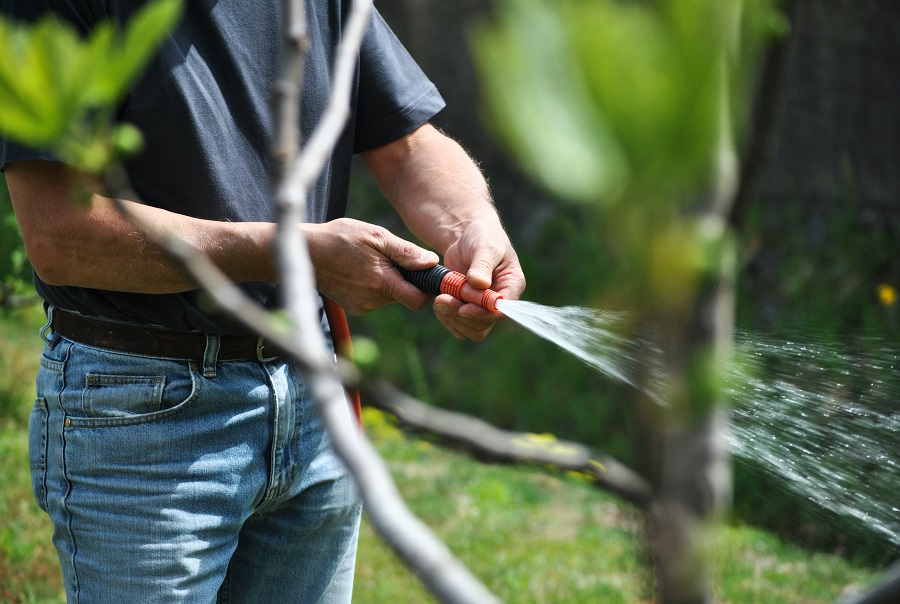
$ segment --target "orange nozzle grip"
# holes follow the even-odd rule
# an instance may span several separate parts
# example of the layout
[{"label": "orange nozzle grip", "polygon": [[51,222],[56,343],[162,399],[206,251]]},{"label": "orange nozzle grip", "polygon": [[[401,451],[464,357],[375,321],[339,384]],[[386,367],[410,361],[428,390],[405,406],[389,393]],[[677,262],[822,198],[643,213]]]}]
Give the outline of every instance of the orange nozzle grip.
[{"label": "orange nozzle grip", "polygon": [[440,284],[440,291],[461,300],[479,305],[490,311],[497,311],[496,304],[497,300],[502,298],[502,295],[492,290],[488,289],[483,290],[475,288],[468,284],[466,276],[461,273],[454,271],[449,271],[443,278]]},{"label": "orange nozzle grip", "polygon": [[490,289],[480,290],[469,285],[464,274],[451,270],[441,265],[436,265],[428,269],[418,270],[412,270],[396,265],[397,270],[402,274],[405,279],[427,293],[437,295],[441,293],[448,294],[463,301],[477,304],[490,311],[499,311],[496,307],[497,300],[501,299],[502,295]]}]

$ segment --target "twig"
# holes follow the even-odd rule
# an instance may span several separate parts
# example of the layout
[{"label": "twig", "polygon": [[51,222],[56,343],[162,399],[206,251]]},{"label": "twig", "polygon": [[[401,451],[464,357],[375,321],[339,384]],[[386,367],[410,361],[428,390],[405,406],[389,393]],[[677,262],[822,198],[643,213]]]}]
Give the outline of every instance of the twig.
[{"label": "twig", "polygon": [[[375,450],[346,420],[343,384],[332,371],[309,371],[304,376],[311,396],[323,420],[335,450],[357,482],[374,526],[389,545],[439,599],[449,603],[478,603],[497,602],[496,598],[459,562],[433,533],[409,511],[395,487],[387,469]],[[282,173],[276,187],[276,202],[280,210],[278,250],[282,280],[287,293],[286,309],[293,324],[295,346],[288,349],[318,368],[327,355],[319,320],[313,269],[306,243],[297,224],[306,218],[306,199],[311,184],[318,176],[349,117],[349,100],[356,59],[372,10],[372,0],[356,0],[353,4],[338,50],[332,91],[323,118],[306,147],[287,172]],[[296,20],[305,19],[302,0],[283,0],[285,15],[290,15],[287,37],[301,31]],[[304,44],[285,44],[288,55],[281,60],[290,66],[303,63]],[[282,139],[297,130],[297,123],[282,122],[276,125]],[[288,95],[281,99],[282,104],[297,103]],[[291,107],[278,112],[279,116],[291,116]],[[293,82],[299,90],[300,80]],[[289,76],[300,78],[302,73]]]},{"label": "twig", "polygon": [[782,10],[791,25],[791,32],[770,44],[767,49],[748,125],[749,137],[744,150],[739,181],[739,187],[730,211],[729,223],[738,232],[744,227],[750,207],[758,189],[760,179],[773,153],[777,134],[790,86],[788,78],[790,64],[793,58],[797,35],[796,30],[798,0],[791,0],[783,3]]},{"label": "twig", "polygon": [[530,463],[548,465],[561,470],[578,472],[589,476],[598,487],[613,493],[641,508],[646,507],[651,495],[651,486],[645,479],[617,460],[579,443],[540,437],[523,433],[502,430],[478,418],[426,405],[384,382],[363,384],[367,404],[392,414],[404,425],[414,430],[428,433],[454,445],[460,446],[478,458],[496,462]]},{"label": "twig", "polygon": [[372,14],[373,6],[372,0],[354,0],[346,26],[342,29],[342,41],[337,51],[331,97],[319,125],[307,141],[301,153],[294,162],[293,168],[287,176],[285,184],[293,195],[305,195],[314,181],[319,175],[338,139],[350,115],[350,104],[351,88],[360,46]]}]

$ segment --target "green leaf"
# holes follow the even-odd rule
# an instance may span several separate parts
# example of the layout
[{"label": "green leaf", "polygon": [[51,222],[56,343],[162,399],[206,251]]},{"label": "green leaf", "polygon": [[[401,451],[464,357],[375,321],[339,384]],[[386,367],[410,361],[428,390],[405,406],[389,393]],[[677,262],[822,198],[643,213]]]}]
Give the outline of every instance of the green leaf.
[{"label": "green leaf", "polygon": [[157,0],[141,9],[127,25],[120,36],[110,22],[98,24],[88,39],[82,39],[72,27],[49,14],[32,26],[0,20],[0,54],[5,58],[0,64],[0,134],[32,146],[56,149],[64,159],[96,169],[111,157],[110,129],[103,116],[110,115],[131,84],[153,55],[166,33],[176,22],[182,11],[182,0]]},{"label": "green leaf", "polygon": [[130,20],[124,34],[118,42],[115,54],[107,56],[105,68],[98,76],[93,92],[100,101],[110,102],[119,98],[152,57],[166,35],[178,21],[182,10],[182,0],[159,0],[144,7]]},{"label": "green leaf", "polygon": [[[47,45],[48,32],[54,25],[48,20],[44,20],[31,29],[15,24],[1,23],[0,28],[0,41],[5,59],[0,68],[0,129],[13,137],[41,145],[46,144],[61,134],[63,129],[62,118],[52,91],[52,74],[54,70],[50,63],[53,52]],[[63,47],[71,42],[71,36],[61,31],[59,37],[50,41]]]},{"label": "green leaf", "polygon": [[113,147],[117,156],[125,158],[133,156],[137,154],[143,149],[144,141],[143,136],[138,128],[128,123],[121,123],[116,126],[113,133]]},{"label": "green leaf", "polygon": [[504,142],[515,151],[526,169],[547,187],[575,200],[595,200],[612,197],[622,186],[627,170],[620,147],[603,116],[595,111],[575,65],[564,26],[558,14],[545,3],[508,1],[503,4],[503,18],[495,23],[476,28],[472,43],[488,100],[489,123]]},{"label": "green leaf", "polygon": [[743,90],[736,82],[745,82],[752,63],[744,60],[752,35],[745,30],[749,11],[756,20],[774,21],[771,0],[657,0],[653,2],[623,2],[619,0],[503,0],[497,3],[496,20],[476,30],[473,44],[492,128],[514,153],[527,172],[555,192],[575,199],[637,201],[655,210],[695,197],[713,178],[721,145],[733,138],[725,128],[743,121],[728,118],[728,112],[741,118],[741,104],[731,99]]}]

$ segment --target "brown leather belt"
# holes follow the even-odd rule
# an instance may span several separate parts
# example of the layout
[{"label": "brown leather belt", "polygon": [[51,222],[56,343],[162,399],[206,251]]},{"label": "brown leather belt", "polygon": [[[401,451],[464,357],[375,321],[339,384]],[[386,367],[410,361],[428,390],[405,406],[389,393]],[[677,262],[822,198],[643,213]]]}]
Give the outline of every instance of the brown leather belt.
[{"label": "brown leather belt", "polygon": [[[53,310],[52,330],[70,341],[85,345],[143,356],[196,360],[203,360],[208,340],[205,333],[171,331],[162,328],[115,323],[90,318],[57,309]],[[270,360],[284,355],[284,351],[259,337],[222,335],[216,359],[223,361],[248,359]]]}]

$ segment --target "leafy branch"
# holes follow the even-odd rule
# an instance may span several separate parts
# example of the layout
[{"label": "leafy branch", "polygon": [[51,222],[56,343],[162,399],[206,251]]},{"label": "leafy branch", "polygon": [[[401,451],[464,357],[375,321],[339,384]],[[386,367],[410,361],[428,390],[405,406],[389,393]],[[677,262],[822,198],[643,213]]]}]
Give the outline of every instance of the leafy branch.
[{"label": "leafy branch", "polygon": [[110,22],[99,23],[89,38],[83,40],[74,29],[48,14],[33,26],[0,20],[0,38],[5,59],[0,64],[0,133],[34,147],[52,147],[63,161],[86,172],[98,173],[124,152],[134,152],[140,147],[140,135],[134,127],[126,124],[112,125],[111,120],[114,109],[144,67],[154,55],[164,37],[181,16],[182,0],[158,0],[143,7],[121,32]]}]

